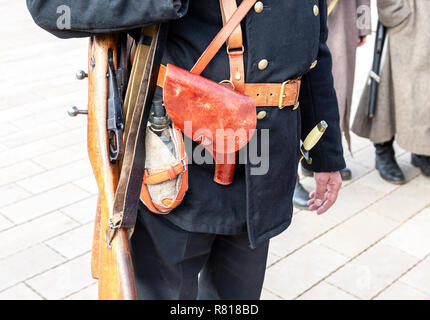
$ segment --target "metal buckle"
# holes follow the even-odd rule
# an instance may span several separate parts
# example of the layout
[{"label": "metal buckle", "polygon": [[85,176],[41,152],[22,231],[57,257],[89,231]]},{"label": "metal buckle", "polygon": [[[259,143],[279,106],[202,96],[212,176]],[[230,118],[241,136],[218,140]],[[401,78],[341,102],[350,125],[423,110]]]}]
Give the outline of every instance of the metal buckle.
[{"label": "metal buckle", "polygon": [[111,229],[119,229],[121,226],[121,224],[114,225],[114,224],[111,218],[109,218],[108,221],[108,225],[110,228]]},{"label": "metal buckle", "polygon": [[184,158],[180,160],[183,166],[183,170],[182,173],[186,172],[187,170],[187,160],[188,160],[185,156]]},{"label": "metal buckle", "polygon": [[232,49],[234,50],[232,51],[230,51],[230,49],[228,45],[227,44],[226,51],[227,49],[227,53],[228,55],[233,54],[243,54],[244,52],[244,47],[242,44],[242,48],[239,50]]},{"label": "metal buckle", "polygon": [[292,80],[285,80],[281,85],[279,96],[279,101],[278,108],[281,109],[285,108],[284,104],[283,106],[283,101],[286,96],[286,94],[284,94],[285,88],[285,86]]},{"label": "metal buckle", "polygon": [[227,83],[231,84],[232,88],[232,90],[235,90],[235,86],[233,82],[231,81],[233,80],[223,80],[219,82],[219,84],[226,83]]}]

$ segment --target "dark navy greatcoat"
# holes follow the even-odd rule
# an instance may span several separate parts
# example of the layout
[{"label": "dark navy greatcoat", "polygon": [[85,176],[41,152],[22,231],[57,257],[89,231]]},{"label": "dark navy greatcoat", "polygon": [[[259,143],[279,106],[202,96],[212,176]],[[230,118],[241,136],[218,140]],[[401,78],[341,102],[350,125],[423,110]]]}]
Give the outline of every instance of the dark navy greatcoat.
[{"label": "dark navy greatcoat", "polygon": [[[245,51],[244,58],[246,83],[279,83],[303,75],[299,109],[295,111],[288,107],[281,110],[275,107],[258,107],[257,111],[266,110],[267,116],[258,122],[258,129],[269,129],[269,171],[264,175],[251,175],[252,164],[238,165],[233,184],[226,187],[213,182],[214,165],[208,164],[201,165],[189,164],[189,189],[182,204],[168,215],[159,218],[169,220],[182,229],[195,232],[225,234],[235,234],[248,231],[251,248],[287,229],[292,217],[292,198],[296,177],[299,153],[299,142],[319,121],[324,120],[330,125],[321,142],[310,152],[313,159],[311,169],[316,172],[334,172],[345,167],[341,142],[337,101],[333,86],[331,56],[326,45],[327,34],[326,19],[326,0],[263,0],[264,8],[259,14],[253,8],[242,23]],[[168,62],[189,70],[222,27],[219,0],[182,0],[183,8],[189,8],[182,18],[170,22],[170,29],[164,63]],[[202,75],[212,80],[219,81],[230,78],[227,52],[223,47]],[[263,58],[268,61],[268,67],[261,71],[257,65]],[[260,145],[260,133],[256,137]],[[316,66],[311,68],[316,60]]]}]

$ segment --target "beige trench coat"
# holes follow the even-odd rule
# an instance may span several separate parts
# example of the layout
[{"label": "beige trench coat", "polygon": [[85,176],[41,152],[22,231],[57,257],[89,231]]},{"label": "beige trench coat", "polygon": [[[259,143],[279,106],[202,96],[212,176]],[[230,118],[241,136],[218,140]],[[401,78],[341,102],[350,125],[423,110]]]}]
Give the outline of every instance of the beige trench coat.
[{"label": "beige trench coat", "polygon": [[416,0],[378,0],[378,7],[379,19],[388,29],[388,37],[383,55],[383,63],[380,74],[381,82],[378,89],[377,108],[374,120],[368,119],[367,114],[369,91],[369,86],[365,87],[352,127],[352,131],[360,136],[368,138],[376,144],[390,140],[395,134],[398,143],[402,148],[413,153],[430,156],[430,1]]},{"label": "beige trench coat", "polygon": [[[328,27],[329,31],[328,44],[332,54],[333,60],[333,68],[334,84],[336,91],[339,105],[340,121],[341,128],[349,145],[350,142],[349,125],[350,121],[351,105],[354,81],[356,54],[357,45],[359,36],[364,36],[371,33],[370,0],[339,0],[328,19]],[[333,1],[329,0],[328,5]]]}]

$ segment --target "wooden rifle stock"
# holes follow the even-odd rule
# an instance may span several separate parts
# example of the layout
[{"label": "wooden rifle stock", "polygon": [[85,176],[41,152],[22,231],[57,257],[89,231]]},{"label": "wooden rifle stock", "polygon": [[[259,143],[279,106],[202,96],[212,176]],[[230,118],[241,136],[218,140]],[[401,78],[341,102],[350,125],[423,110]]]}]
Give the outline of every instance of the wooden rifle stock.
[{"label": "wooden rifle stock", "polygon": [[108,84],[107,80],[108,66],[108,50],[113,49],[114,63],[116,67],[118,36],[112,35],[92,36],[89,45],[89,55],[88,78],[89,84],[88,111],[88,152],[94,175],[98,184],[99,193],[94,233],[92,259],[92,275],[98,279],[99,299],[106,300],[126,299],[128,300],[137,299],[136,289],[133,266],[129,248],[128,231],[120,227],[113,238],[110,246],[107,245],[106,234],[110,229],[108,220],[112,211],[119,178],[119,163],[112,164],[109,158],[109,141],[107,129],[107,108]]}]

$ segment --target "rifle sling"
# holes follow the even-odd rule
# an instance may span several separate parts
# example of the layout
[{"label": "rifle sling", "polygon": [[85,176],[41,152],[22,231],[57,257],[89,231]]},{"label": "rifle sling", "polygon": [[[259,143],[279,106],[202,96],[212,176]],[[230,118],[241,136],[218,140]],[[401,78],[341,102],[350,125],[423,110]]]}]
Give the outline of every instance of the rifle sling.
[{"label": "rifle sling", "polygon": [[[138,91],[137,99],[129,99],[135,103],[131,121],[129,126],[121,172],[115,199],[112,216],[111,218],[115,228],[121,227],[129,229],[133,228],[135,224],[137,216],[137,208],[144,171],[145,165],[145,146],[146,124],[148,120],[151,105],[155,91],[158,72],[161,62],[168,28],[166,24],[162,24],[157,26],[152,26],[144,29],[144,34],[152,39],[150,46],[146,44],[138,44],[136,58],[132,69],[143,70],[143,74]],[[128,90],[134,90],[131,85]]]}]

